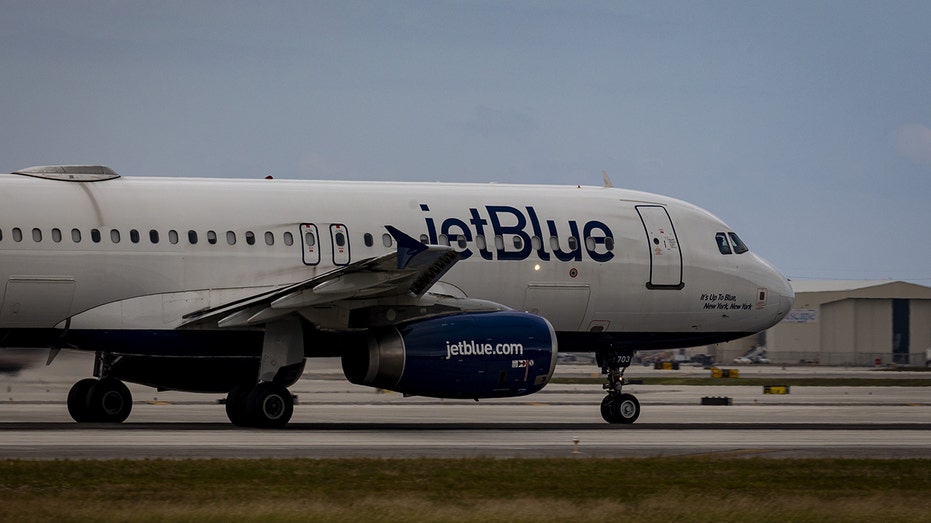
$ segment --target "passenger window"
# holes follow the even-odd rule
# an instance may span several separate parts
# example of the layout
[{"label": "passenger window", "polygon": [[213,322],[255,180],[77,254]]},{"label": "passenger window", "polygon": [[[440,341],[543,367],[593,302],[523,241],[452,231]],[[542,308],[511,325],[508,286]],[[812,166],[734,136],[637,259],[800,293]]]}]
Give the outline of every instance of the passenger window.
[{"label": "passenger window", "polygon": [[230,245],[235,245],[236,243],[236,237],[235,232],[231,231],[227,231],[226,235],[227,243]]},{"label": "passenger window", "polygon": [[522,240],[520,236],[515,235],[513,238],[513,244],[515,249],[520,250],[523,248],[523,244]]},{"label": "passenger window", "polygon": [[283,236],[283,240],[285,244],[285,245],[289,246],[293,245],[293,236],[291,232],[285,232]]},{"label": "passenger window", "polygon": [[586,248],[590,251],[594,251],[596,246],[595,239],[592,237],[587,237],[586,239],[585,237],[585,242]]},{"label": "passenger window", "polygon": [[246,243],[249,245],[254,245],[256,240],[255,237],[254,233],[251,231],[247,231],[245,234]]},{"label": "passenger window", "polygon": [[422,234],[421,236],[420,234],[420,242],[423,244],[428,244],[429,240],[429,238],[426,234]]},{"label": "passenger window", "polygon": [[614,249],[614,239],[611,237],[607,237],[605,238],[605,242],[604,244],[607,251],[613,251]]},{"label": "passenger window", "polygon": [[208,230],[207,235],[207,240],[209,244],[213,245],[217,243],[217,236],[216,232],[212,230]]},{"label": "passenger window", "polygon": [[91,238],[94,243],[100,243],[101,239],[101,234],[99,230],[100,229],[91,229]]},{"label": "passenger window", "polygon": [[494,237],[494,241],[495,249],[499,251],[503,251],[504,249],[504,241],[502,236],[500,235],[495,235]]},{"label": "passenger window", "polygon": [[568,245],[570,250],[573,251],[578,249],[578,240],[575,236],[570,236],[568,239]]},{"label": "passenger window", "polygon": [[21,229],[17,228],[13,228],[12,231],[12,236],[14,241],[17,242],[21,242],[22,240],[22,233]]},{"label": "passenger window", "polygon": [[531,242],[533,249],[538,251],[542,249],[542,239],[535,235],[531,237]]},{"label": "passenger window", "polygon": [[486,250],[487,248],[487,244],[486,239],[484,235],[477,235],[476,238],[476,246],[477,246],[479,250]]},{"label": "passenger window", "polygon": [[390,234],[386,233],[384,233],[382,239],[384,247],[391,247],[393,242],[393,239]]},{"label": "passenger window", "polygon": [[76,229],[72,229],[71,233],[72,241],[75,243],[80,243],[82,240],[82,236],[80,230],[75,228]]},{"label": "passenger window", "polygon": [[[62,240],[62,235],[61,230],[57,228],[53,228],[52,231],[52,240],[57,243],[60,243]],[[0,239],[2,239],[2,236],[0,236]]]},{"label": "passenger window", "polygon": [[443,245],[447,245],[448,247],[449,243],[450,245],[448,237],[445,235],[441,234],[438,238],[438,244]]},{"label": "passenger window", "polygon": [[153,244],[158,244],[160,240],[160,236],[157,230],[153,229],[149,231],[149,235],[150,241]]},{"label": "passenger window", "polygon": [[115,244],[121,243],[120,242],[120,234],[119,230],[113,229],[112,228],[110,232],[111,242]]},{"label": "passenger window", "polygon": [[345,235],[340,232],[335,235],[335,241],[338,247],[342,247],[345,246],[346,242]]},{"label": "passenger window", "polygon": [[275,238],[273,233],[269,231],[266,231],[264,235],[266,245],[270,246],[274,245],[275,241]]},{"label": "passenger window", "polygon": [[0,229],[0,240],[1,242],[3,237],[2,233],[2,229]]},{"label": "passenger window", "polygon": [[32,235],[33,239],[34,242],[38,243],[42,241],[42,233],[40,229],[36,228],[35,227],[32,231]]},{"label": "passenger window", "polygon": [[558,237],[554,236],[550,236],[550,246],[551,250],[555,251],[560,250],[560,247]]},{"label": "passenger window", "polygon": [[307,247],[311,247],[315,246],[316,242],[315,235],[311,232],[306,232],[305,235],[305,243]]},{"label": "passenger window", "polygon": [[728,234],[734,246],[734,250],[735,254],[742,254],[750,250],[740,239],[735,232],[730,232]]},{"label": "passenger window", "polygon": [[467,241],[465,235],[459,235],[458,237],[457,244],[459,248],[464,249],[467,247]]},{"label": "passenger window", "polygon": [[138,230],[132,229],[130,231],[130,241],[135,244],[140,242],[140,235]]},{"label": "passenger window", "polygon": [[369,233],[365,233],[363,237],[364,243],[366,247],[372,247],[374,243],[373,236]]},{"label": "passenger window", "polygon": [[720,253],[723,255],[727,255],[732,254],[731,249],[726,237],[725,233],[720,232],[715,235],[715,239]]},{"label": "passenger window", "polygon": [[189,230],[188,233],[188,237],[189,243],[193,245],[198,243],[198,236],[195,230]]},{"label": "passenger window", "polygon": [[177,231],[175,230],[169,230],[169,242],[172,244],[177,244],[179,241],[179,236]]}]

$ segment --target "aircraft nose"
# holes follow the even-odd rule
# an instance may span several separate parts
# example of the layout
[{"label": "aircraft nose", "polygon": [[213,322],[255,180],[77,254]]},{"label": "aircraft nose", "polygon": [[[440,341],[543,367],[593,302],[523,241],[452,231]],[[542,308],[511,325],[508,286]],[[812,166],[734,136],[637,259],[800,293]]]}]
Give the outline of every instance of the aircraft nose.
[{"label": "aircraft nose", "polygon": [[782,320],[788,315],[794,304],[795,294],[793,289],[788,279],[773,265],[763,258],[757,257],[761,264],[760,283],[766,288],[770,298],[768,301],[767,311],[772,311],[775,305],[775,317],[770,317],[772,322],[770,326],[774,325]]},{"label": "aircraft nose", "polygon": [[790,311],[794,303],[795,294],[790,282],[783,276],[779,274],[780,280],[780,284],[776,287],[775,291],[778,297],[777,314],[776,321],[777,323],[783,319]]}]

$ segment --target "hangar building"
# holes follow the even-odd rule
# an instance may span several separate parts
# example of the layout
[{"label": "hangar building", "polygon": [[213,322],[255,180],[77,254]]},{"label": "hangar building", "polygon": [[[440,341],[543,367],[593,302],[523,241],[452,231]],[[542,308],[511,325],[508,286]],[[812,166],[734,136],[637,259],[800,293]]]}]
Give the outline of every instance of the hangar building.
[{"label": "hangar building", "polygon": [[861,366],[896,364],[923,367],[931,355],[931,288],[901,281],[879,280],[855,281],[841,280],[800,280],[791,282],[796,294],[794,307],[785,320],[760,335],[717,346],[716,360],[728,365],[734,357],[762,352],[753,350],[757,346],[765,346],[766,357],[773,363],[793,364],[802,363]]}]

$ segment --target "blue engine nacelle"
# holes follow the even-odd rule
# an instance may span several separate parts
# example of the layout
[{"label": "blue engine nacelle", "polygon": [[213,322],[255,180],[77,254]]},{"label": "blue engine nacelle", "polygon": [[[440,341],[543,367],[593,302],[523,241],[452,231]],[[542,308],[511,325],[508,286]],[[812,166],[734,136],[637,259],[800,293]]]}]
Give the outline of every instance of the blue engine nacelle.
[{"label": "blue engine nacelle", "polygon": [[518,312],[507,311],[453,315],[375,330],[366,339],[366,343],[347,349],[342,358],[343,371],[350,382],[414,395],[445,398],[486,398],[519,396],[539,391],[549,382],[556,364],[557,344],[554,330],[547,320],[539,316]]}]

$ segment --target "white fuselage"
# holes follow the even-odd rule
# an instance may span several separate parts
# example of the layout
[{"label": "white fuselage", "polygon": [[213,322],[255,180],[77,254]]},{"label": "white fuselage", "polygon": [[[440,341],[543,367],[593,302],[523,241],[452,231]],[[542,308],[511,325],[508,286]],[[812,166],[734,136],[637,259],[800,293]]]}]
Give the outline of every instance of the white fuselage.
[{"label": "white fuselage", "polygon": [[[393,251],[397,247],[383,226],[389,225],[429,243],[459,245],[465,256],[442,279],[442,292],[487,300],[545,316],[559,332],[608,332],[753,333],[771,326],[787,314],[793,294],[784,276],[754,253],[721,254],[715,235],[732,231],[723,222],[696,206],[663,196],[611,188],[480,184],[349,182],[225,179],[123,178],[94,182],[56,181],[18,175],[0,175],[0,329],[52,328],[71,318],[71,326],[89,329],[173,329],[182,324],[182,316],[256,294],[260,290],[304,281],[345,265]],[[328,328],[340,328],[337,314],[327,318]]]}]

